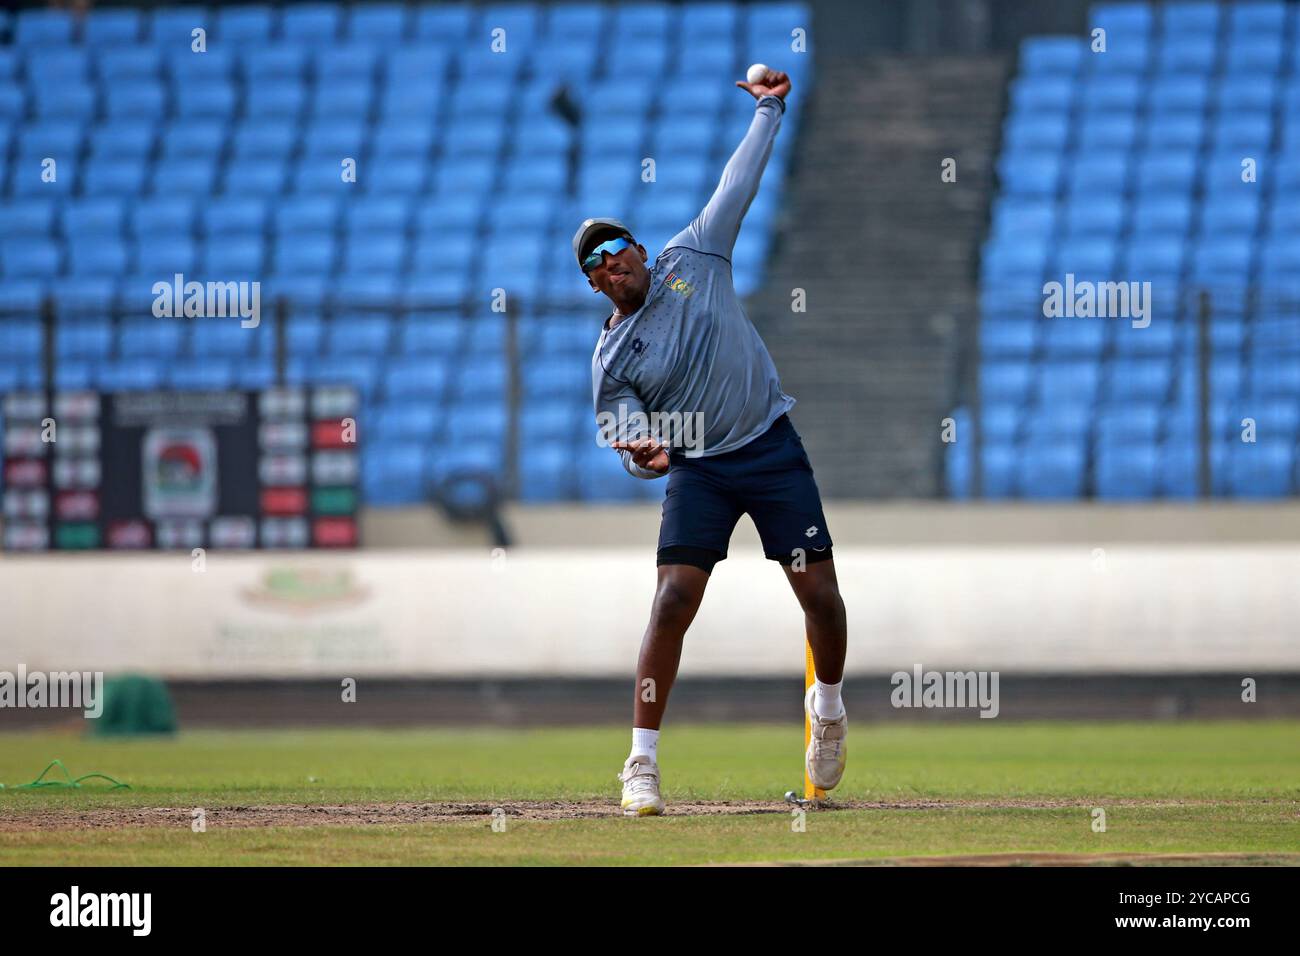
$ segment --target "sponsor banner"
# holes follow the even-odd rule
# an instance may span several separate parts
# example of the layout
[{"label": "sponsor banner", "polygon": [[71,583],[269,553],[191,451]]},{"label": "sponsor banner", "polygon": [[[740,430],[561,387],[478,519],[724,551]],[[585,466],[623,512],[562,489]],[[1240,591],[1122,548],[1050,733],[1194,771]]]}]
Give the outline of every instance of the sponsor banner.
[{"label": "sponsor banner", "polygon": [[[225,553],[196,571],[188,553],[67,557],[10,555],[0,562],[0,605],[6,609],[0,657],[36,669],[140,670],[178,677],[631,675],[654,587],[654,566],[649,550],[524,550],[508,552]],[[919,660],[929,669],[1041,672],[1292,671],[1300,670],[1300,643],[1293,638],[1300,611],[1300,548],[1290,546],[1108,548],[1104,563],[1083,547],[836,549],[836,564],[850,618],[849,672],[909,672]],[[702,609],[685,642],[683,674],[784,676],[802,672],[803,618],[777,566],[753,554],[734,553],[713,575]]]}]

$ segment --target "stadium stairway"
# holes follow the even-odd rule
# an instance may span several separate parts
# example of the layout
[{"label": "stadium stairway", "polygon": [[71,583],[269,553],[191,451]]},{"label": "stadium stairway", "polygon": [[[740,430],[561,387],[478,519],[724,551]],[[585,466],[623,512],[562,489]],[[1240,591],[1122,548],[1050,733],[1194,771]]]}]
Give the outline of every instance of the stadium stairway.
[{"label": "stadium stairway", "polygon": [[[816,96],[804,123],[786,213],[800,228],[783,231],[782,245],[761,291],[751,300],[750,313],[774,356],[786,391],[800,401],[794,419],[816,468],[820,488],[825,497],[929,497],[940,493],[939,423],[951,406],[958,322],[975,318],[978,245],[984,232],[1009,61],[1001,57],[880,57],[864,64],[859,56],[821,59]],[[956,183],[940,182],[941,160],[956,158]],[[791,312],[792,289],[806,289],[807,312]]]}]

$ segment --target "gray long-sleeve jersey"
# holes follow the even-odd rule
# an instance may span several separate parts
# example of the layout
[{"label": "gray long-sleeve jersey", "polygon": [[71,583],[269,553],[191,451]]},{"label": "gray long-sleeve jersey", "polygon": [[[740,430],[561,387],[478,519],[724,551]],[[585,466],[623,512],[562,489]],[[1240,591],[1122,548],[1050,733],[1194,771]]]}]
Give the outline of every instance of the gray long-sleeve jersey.
[{"label": "gray long-sleeve jersey", "polygon": [[[785,108],[779,97],[765,96],[756,103],[754,120],[727,164],[715,192],[697,218],[669,241],[650,269],[650,286],[644,306],[610,329],[608,319],[594,352],[592,370],[594,403],[601,443],[653,435],[680,448],[689,456],[707,457],[733,451],[764,433],[796,401],[781,390],[777,370],[760,336],[746,316],[733,285],[730,259],[743,217],[755,196]],[[620,452],[626,470],[640,478],[661,477],[632,463],[630,452]]]}]

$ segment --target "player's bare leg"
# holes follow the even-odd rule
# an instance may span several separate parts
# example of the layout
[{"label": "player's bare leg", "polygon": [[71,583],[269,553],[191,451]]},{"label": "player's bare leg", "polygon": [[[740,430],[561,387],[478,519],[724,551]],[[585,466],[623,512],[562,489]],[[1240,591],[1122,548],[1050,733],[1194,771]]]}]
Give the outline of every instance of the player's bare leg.
[{"label": "player's bare leg", "polygon": [[807,770],[814,784],[824,790],[833,789],[839,782],[845,768],[847,719],[840,697],[847,643],[847,622],[845,608],[839,592],[833,559],[806,565],[801,571],[785,566],[786,574],[805,614],[806,635],[813,652],[816,681],[805,696],[805,709],[809,718],[812,733],[806,757]]},{"label": "player's bare leg", "polygon": [[824,561],[808,564],[801,570],[795,571],[789,566],[782,566],[804,613],[807,638],[812,648],[818,678],[825,683],[838,684],[842,679],[847,646],[847,627],[845,607],[839,591],[833,558]]},{"label": "player's bare leg", "polygon": [[698,567],[687,565],[663,565],[658,568],[658,581],[649,624],[643,637],[638,661],[634,721],[636,727],[658,730],[669,695],[677,674],[684,637],[698,610],[710,575]]},{"label": "player's bare leg", "polygon": [[661,565],[658,569],[658,581],[649,623],[643,638],[638,662],[634,711],[633,747],[620,778],[623,783],[622,807],[626,815],[655,815],[663,812],[664,806],[660,793],[657,759],[657,737],[668,696],[677,674],[684,637],[700,606],[709,576],[704,570],[688,565]]}]

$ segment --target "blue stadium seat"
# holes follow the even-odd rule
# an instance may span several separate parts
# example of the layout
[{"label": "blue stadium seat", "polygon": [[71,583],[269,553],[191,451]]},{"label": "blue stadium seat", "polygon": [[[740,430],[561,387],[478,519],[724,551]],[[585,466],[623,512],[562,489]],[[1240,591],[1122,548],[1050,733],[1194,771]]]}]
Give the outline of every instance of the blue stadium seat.
[{"label": "blue stadium seat", "polygon": [[1205,138],[1206,130],[1205,124],[1201,116],[1193,114],[1159,114],[1147,124],[1145,135],[1146,143],[1149,149],[1173,152],[1181,150],[1193,153],[1200,148]]},{"label": "blue stadium seat", "polygon": [[115,236],[80,236],[72,238],[68,244],[68,270],[72,275],[80,277],[91,276],[111,276],[120,275],[125,272],[130,261],[130,255],[127,245]]},{"label": "blue stadium seat", "polygon": [[1182,237],[1190,231],[1193,207],[1189,197],[1177,195],[1162,195],[1158,193],[1144,193],[1133,206],[1132,219],[1132,231],[1137,234],[1162,234],[1172,237]]},{"label": "blue stadium seat", "polygon": [[400,341],[400,349],[403,354],[413,354],[428,353],[445,356],[451,356],[457,352],[462,338],[462,324],[456,318],[432,318],[411,316],[403,323],[399,333]]},{"label": "blue stadium seat", "polygon": [[1156,497],[1158,491],[1159,453],[1154,446],[1147,444],[1127,444],[1102,441],[1097,445],[1096,458],[1096,497],[1106,500],[1140,500]]},{"label": "blue stadium seat", "polygon": [[1194,75],[1170,75],[1158,77],[1151,86],[1147,105],[1152,115],[1183,114],[1198,114],[1203,112],[1209,99],[1209,82],[1205,77]]},{"label": "blue stadium seat", "polygon": [[114,45],[94,49],[96,71],[100,78],[110,84],[129,83],[156,83],[161,73],[161,55],[158,49],[150,45]]},{"label": "blue stadium seat", "polygon": [[288,377],[291,382],[308,383],[320,385],[349,385],[354,387],[367,402],[374,393],[378,382],[378,364],[373,358],[352,356],[327,356],[315,359],[309,363],[300,364],[291,358]]},{"label": "blue stadium seat", "polygon": [[246,82],[251,90],[266,82],[301,80],[305,77],[307,65],[307,49],[301,46],[279,43],[272,43],[262,46],[250,46],[243,49],[239,66]]},{"label": "blue stadium seat", "polygon": [[268,220],[268,204],[262,199],[229,197],[205,204],[200,211],[202,232],[209,237],[233,235],[260,234],[265,228]]},{"label": "blue stadium seat", "polygon": [[1127,157],[1114,153],[1103,153],[1098,156],[1081,156],[1070,167],[1067,179],[1071,196],[1117,196],[1126,192],[1131,175]]},{"label": "blue stadium seat", "polygon": [[25,56],[25,72],[29,86],[41,86],[68,83],[85,84],[89,79],[89,57],[85,48],[73,46],[44,46],[30,49]]},{"label": "blue stadium seat", "polygon": [[396,358],[387,364],[384,380],[384,389],[388,399],[407,399],[423,401],[436,401],[443,397],[448,385],[450,364],[446,357],[425,356]]},{"label": "blue stadium seat", "polygon": [[1144,81],[1135,76],[1098,73],[1088,77],[1082,85],[1079,92],[1081,108],[1085,115],[1105,115],[1113,117],[1122,117],[1134,113],[1145,97],[1146,89]]},{"label": "blue stadium seat", "polygon": [[142,391],[158,389],[164,385],[163,373],[165,366],[151,358],[133,358],[99,363],[93,376],[97,387],[107,392]]},{"label": "blue stadium seat", "polygon": [[18,11],[14,22],[13,37],[14,43],[21,47],[55,46],[70,44],[73,38],[73,22],[69,12],[62,10],[23,9]]},{"label": "blue stadium seat", "polygon": [[1247,75],[1263,73],[1274,74],[1280,69],[1284,57],[1283,36],[1279,34],[1261,33],[1233,37],[1227,48],[1223,64],[1225,73],[1229,75]]},{"label": "blue stadium seat", "polygon": [[338,355],[383,355],[387,352],[393,336],[392,321],[386,318],[378,317],[366,317],[362,318],[352,318],[347,321],[337,320],[330,324],[327,339],[327,350]]},{"label": "blue stadium seat", "polygon": [[1211,147],[1216,151],[1229,154],[1229,158],[1237,160],[1229,166],[1239,182],[1241,173],[1241,157],[1248,155],[1259,156],[1267,151],[1273,136],[1272,120],[1267,114],[1250,113],[1236,116],[1221,117],[1211,130]]},{"label": "blue stadium seat", "polygon": [[177,236],[187,238],[191,236],[195,218],[196,202],[194,198],[181,196],[159,196],[137,202],[128,211],[129,232],[139,240],[159,241],[163,237]]},{"label": "blue stadium seat", "polygon": [[1072,75],[1078,72],[1088,51],[1084,43],[1074,37],[1031,37],[1022,41],[1020,49],[1020,66],[1022,73],[1029,76]]},{"label": "blue stadium seat", "polygon": [[1020,490],[1024,497],[1034,499],[1053,499],[1076,498],[1083,492],[1086,454],[1083,442],[1056,442],[1049,444],[1028,444],[1024,447],[1021,458]]},{"label": "blue stadium seat", "polygon": [[373,130],[371,145],[373,158],[385,163],[393,159],[425,159],[432,149],[434,141],[434,128],[432,122],[419,122],[404,119],[383,121]]},{"label": "blue stadium seat", "polygon": [[344,8],[340,5],[328,3],[305,3],[285,8],[281,15],[281,33],[285,39],[301,43],[322,44],[330,45],[340,34]]},{"label": "blue stadium seat", "polygon": [[273,160],[255,159],[236,160],[227,163],[225,178],[222,182],[222,191],[228,196],[270,196],[278,194],[282,190],[286,180],[285,164]]},{"label": "blue stadium seat", "polygon": [[1048,242],[1044,239],[1036,240],[1028,236],[1011,238],[1003,241],[991,240],[986,244],[982,264],[985,276],[991,279],[1026,279],[1033,280],[1041,277],[1047,264]]},{"label": "blue stadium seat", "polygon": [[166,382],[169,387],[184,390],[215,390],[235,387],[236,379],[233,365],[229,361],[209,358],[201,359],[184,359],[167,363]]},{"label": "blue stadium seat", "polygon": [[347,269],[354,273],[367,273],[375,275],[397,275],[403,271],[406,258],[406,245],[403,236],[397,233],[368,232],[353,235],[345,245],[343,258]]},{"label": "blue stadium seat", "polygon": [[1156,61],[1156,71],[1165,74],[1204,75],[1213,73],[1218,57],[1218,46],[1213,35],[1201,35],[1183,34],[1165,36],[1159,45]]},{"label": "blue stadium seat", "polygon": [[1066,237],[1074,238],[1094,237],[1113,240],[1118,236],[1125,221],[1126,205],[1119,197],[1111,195],[1086,198],[1082,196],[1072,198],[1065,208],[1064,224]]},{"label": "blue stadium seat", "polygon": [[[1101,378],[1101,370],[1096,362],[1085,360],[1066,360],[1042,366],[1042,374],[1035,379],[1034,396],[1039,406],[1050,409],[1065,406],[1091,405],[1097,395]],[[1056,319],[1055,322],[1086,322],[1107,321],[1099,319]]]},{"label": "blue stadium seat", "polygon": [[993,320],[987,319],[981,324],[980,333],[981,353],[990,359],[1013,358],[1032,358],[1036,348],[1040,323],[1031,319],[1003,319]]},{"label": "blue stadium seat", "polygon": [[296,133],[294,129],[283,124],[298,120],[306,109],[308,98],[308,89],[296,80],[268,77],[249,86],[244,105],[246,121],[257,126],[258,132],[249,138],[255,142],[260,139],[267,126],[278,125],[281,130],[272,141],[270,146],[257,151],[263,153],[275,151],[280,155],[278,149],[281,139],[288,136],[292,142],[296,142]]},{"label": "blue stadium seat", "polygon": [[1260,217],[1261,202],[1258,195],[1249,193],[1242,195],[1220,196],[1208,196],[1202,210],[1200,232],[1205,236],[1216,235],[1250,236],[1255,233]]},{"label": "blue stadium seat", "polygon": [[1029,387],[1034,378],[1034,369],[1029,365],[1019,362],[984,362],[981,367],[980,384],[983,399],[988,402],[1006,402],[1023,403],[1027,398]]},{"label": "blue stadium seat", "polygon": [[456,272],[447,272],[433,275],[412,274],[406,281],[401,290],[401,301],[406,306],[416,308],[448,308],[462,304],[470,292],[470,283],[467,274]]},{"label": "blue stadium seat", "polygon": [[104,89],[105,104],[107,117],[115,120],[128,119],[155,120],[166,112],[166,103],[164,91],[160,80],[140,78],[141,79],[111,84]]},{"label": "blue stadium seat", "polygon": [[184,318],[160,319],[151,317],[147,319],[125,319],[120,323],[117,339],[118,354],[123,358],[142,358],[172,359],[181,353],[189,324]]},{"label": "blue stadium seat", "polygon": [[1138,161],[1136,189],[1144,196],[1155,195],[1187,196],[1193,189],[1198,172],[1195,157],[1183,152],[1169,152],[1145,155]]},{"label": "blue stadium seat", "polygon": [[108,122],[92,129],[92,162],[126,159],[143,161],[155,144],[155,124],[148,120],[120,120]]},{"label": "blue stadium seat", "polygon": [[1202,281],[1212,281],[1224,278],[1247,278],[1253,262],[1253,244],[1250,239],[1236,236],[1207,236],[1198,242],[1192,251],[1191,274],[1194,279]]},{"label": "blue stadium seat", "polygon": [[507,383],[507,375],[503,356],[478,356],[467,358],[458,365],[455,386],[455,393],[459,401],[486,401],[504,395]]},{"label": "blue stadium seat", "polygon": [[278,19],[276,10],[266,5],[241,5],[229,7],[221,6],[216,10],[215,25],[216,38],[222,43],[231,45],[264,43],[270,40]]},{"label": "blue stadium seat", "polygon": [[1285,30],[1288,17],[1288,8],[1279,0],[1254,0],[1250,2],[1229,5],[1226,9],[1230,35],[1235,39],[1244,36],[1273,33],[1281,34]]},{"label": "blue stadium seat", "polygon": [[432,407],[417,405],[397,405],[383,408],[375,417],[372,425],[367,428],[365,435],[367,441],[374,441],[384,446],[402,442],[427,444],[431,442],[438,423],[437,412]]},{"label": "blue stadium seat", "polygon": [[108,317],[94,319],[61,319],[55,329],[55,349],[60,362],[67,360],[87,359],[96,360],[106,358],[112,350],[114,338],[114,327]]},{"label": "blue stadium seat", "polygon": [[140,11],[132,9],[94,9],[88,13],[84,22],[82,39],[89,46],[101,46],[134,44],[140,39],[143,28],[143,18]]},{"label": "blue stadium seat", "polygon": [[1110,340],[1111,323],[1107,320],[1085,319],[1060,319],[1041,323],[1044,355],[1048,361],[1087,358],[1096,360],[1105,349]]},{"label": "blue stadium seat", "polygon": [[201,84],[178,84],[174,90],[174,100],[176,115],[182,119],[211,118],[229,119],[235,114],[237,98],[234,85],[228,81]]},{"label": "blue stadium seat", "polygon": [[63,79],[58,79],[30,88],[34,111],[41,119],[68,119],[89,120],[96,112],[98,99],[95,89],[89,82]]},{"label": "blue stadium seat", "polygon": [[350,40],[355,40],[396,44],[407,40],[414,25],[410,20],[409,12],[405,5],[396,3],[371,3],[350,8],[345,31]]},{"label": "blue stadium seat", "polygon": [[116,299],[116,278],[112,276],[92,277],[63,276],[49,288],[49,297],[55,315],[59,321],[74,319],[95,319],[108,316]]},{"label": "blue stadium seat", "polygon": [[1060,157],[1042,153],[1003,157],[999,162],[999,176],[1002,187],[1010,195],[1037,196],[1048,196],[1056,194],[1061,178],[1062,162]]},{"label": "blue stadium seat", "polygon": [[56,202],[51,198],[33,197],[31,198],[11,200],[0,205],[0,219],[4,220],[6,233],[12,238],[30,236],[43,239],[54,231]]},{"label": "blue stadium seat", "polygon": [[0,246],[0,270],[5,278],[42,278],[54,276],[60,271],[62,257],[58,245],[51,240],[44,240],[28,238],[20,240],[6,239]]},{"label": "blue stadium seat", "polygon": [[1219,28],[1220,12],[1218,4],[1207,0],[1196,0],[1196,2],[1183,2],[1161,5],[1161,29],[1166,35],[1185,36],[1212,36]]},{"label": "blue stadium seat", "polygon": [[251,233],[226,233],[210,240],[204,247],[200,262],[201,272],[210,277],[220,277],[223,282],[237,279],[256,279],[261,275],[266,256],[266,245],[260,235]]},{"label": "blue stadium seat", "polygon": [[1264,440],[1253,443],[1235,442],[1228,446],[1231,450],[1226,456],[1228,492],[1234,496],[1246,498],[1270,498],[1288,495],[1294,486],[1295,446],[1294,440],[1286,441]]},{"label": "blue stadium seat", "polygon": [[1227,77],[1217,85],[1214,92],[1214,101],[1216,109],[1220,116],[1262,113],[1271,113],[1277,98],[1277,87],[1275,78],[1271,75],[1251,74],[1243,74]]},{"label": "blue stadium seat", "polygon": [[41,322],[37,319],[8,318],[4,323],[0,323],[0,353],[9,358],[14,358],[26,361],[39,361],[44,345],[44,335]]},{"label": "blue stadium seat", "polygon": [[254,349],[257,339],[252,330],[244,328],[238,321],[207,320],[194,322],[192,336],[192,350],[196,358],[202,360],[245,359]]},{"label": "blue stadium seat", "polygon": [[1169,361],[1162,359],[1125,359],[1112,362],[1106,387],[1106,395],[1111,402],[1159,402],[1168,398],[1172,384],[1172,367]]},{"label": "blue stadium seat", "polygon": [[1116,263],[1118,250],[1116,242],[1103,238],[1091,237],[1071,239],[1061,243],[1056,250],[1054,273],[1061,275],[1072,273],[1076,275],[1106,275],[1111,274]]},{"label": "blue stadium seat", "polygon": [[1123,154],[1130,150],[1137,138],[1138,124],[1136,118],[1131,115],[1112,115],[1104,113],[1085,113],[1078,134],[1078,141],[1081,147],[1098,154],[1116,153]]},{"label": "blue stadium seat", "polygon": [[390,444],[375,443],[363,446],[362,459],[362,491],[366,501],[376,506],[413,504],[429,500],[431,478],[428,451],[407,441]]},{"label": "blue stadium seat", "polygon": [[150,187],[155,195],[172,197],[185,195],[198,197],[209,195],[214,191],[217,180],[217,156],[188,156],[169,160],[161,160],[154,166],[150,180]]},{"label": "blue stadium seat", "polygon": [[1097,418],[1097,436],[1099,441],[1114,444],[1150,444],[1155,442],[1162,428],[1162,406],[1155,403],[1125,403],[1103,407]]},{"label": "blue stadium seat", "polygon": [[493,397],[483,396],[482,401],[460,403],[452,409],[446,420],[445,441],[451,447],[468,444],[486,436],[503,435],[506,431],[508,417],[504,403]]}]

